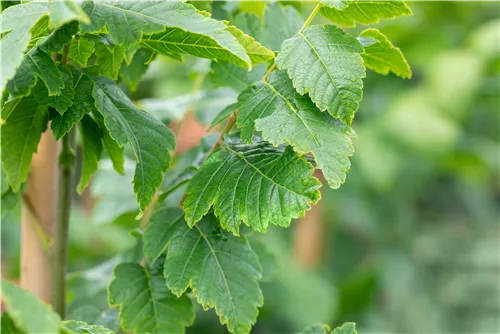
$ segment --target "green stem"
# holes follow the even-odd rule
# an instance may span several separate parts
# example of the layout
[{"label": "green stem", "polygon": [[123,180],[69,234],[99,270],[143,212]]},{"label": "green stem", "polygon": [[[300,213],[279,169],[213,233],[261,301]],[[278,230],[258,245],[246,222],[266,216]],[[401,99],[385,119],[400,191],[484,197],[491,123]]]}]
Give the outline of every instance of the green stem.
[{"label": "green stem", "polygon": [[66,274],[69,221],[73,194],[73,168],[75,155],[73,149],[75,137],[75,130],[73,129],[62,138],[62,150],[59,157],[60,170],[58,210],[58,213],[54,228],[52,255],[52,283],[51,304],[55,311],[63,318],[65,313],[65,298],[66,282],[65,278]]},{"label": "green stem", "polygon": [[300,34],[304,29],[308,27],[316,15],[319,11],[321,7],[321,4],[318,4],[311,13],[299,31]]}]

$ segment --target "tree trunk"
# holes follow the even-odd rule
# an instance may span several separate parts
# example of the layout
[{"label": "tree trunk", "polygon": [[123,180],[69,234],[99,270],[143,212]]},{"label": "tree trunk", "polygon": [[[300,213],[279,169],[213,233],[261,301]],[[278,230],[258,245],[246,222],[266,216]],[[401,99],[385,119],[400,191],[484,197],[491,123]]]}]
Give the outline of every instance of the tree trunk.
[{"label": "tree trunk", "polygon": [[39,229],[52,240],[54,223],[57,215],[58,162],[58,155],[61,147],[55,140],[50,130],[47,130],[41,137],[37,153],[33,155],[30,172],[28,178],[26,191],[24,195],[25,201],[22,210],[21,255],[21,269],[20,286],[32,292],[41,300],[50,303],[51,297],[51,267],[50,254],[41,239]]}]

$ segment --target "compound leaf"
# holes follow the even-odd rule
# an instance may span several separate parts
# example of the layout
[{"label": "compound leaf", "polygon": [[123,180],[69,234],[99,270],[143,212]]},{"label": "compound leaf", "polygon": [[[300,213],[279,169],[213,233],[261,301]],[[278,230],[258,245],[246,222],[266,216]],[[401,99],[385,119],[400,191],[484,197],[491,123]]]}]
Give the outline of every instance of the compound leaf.
[{"label": "compound leaf", "polygon": [[102,135],[101,131],[97,123],[89,115],[85,115],[81,121],[80,128],[83,144],[83,156],[81,176],[77,189],[78,193],[81,194],[90,182],[92,176],[98,169],[98,164],[102,150],[102,140],[101,142]]},{"label": "compound leaf", "polygon": [[219,316],[222,324],[227,324],[228,330],[232,333],[248,333],[258,314],[258,307],[263,306],[263,296],[257,280],[261,278],[261,267],[256,255],[252,250],[245,238],[236,237],[220,230],[217,220],[211,215],[204,217],[202,221],[193,228],[189,228],[185,222],[173,219],[175,217],[182,217],[182,211],[178,209],[173,209],[178,213],[169,220],[164,222],[165,230],[171,225],[175,232],[170,239],[167,250],[164,271],[168,287],[177,295],[182,295],[189,286],[198,301],[205,309],[214,308]]},{"label": "compound leaf", "polygon": [[133,148],[137,161],[134,177],[134,189],[141,211],[145,209],[154,195],[161,182],[163,173],[167,170],[170,160],[170,153],[175,147],[174,135],[165,125],[147,113],[137,108],[120,88],[110,78],[98,77],[94,79],[95,84],[92,94],[95,100],[96,109],[104,116],[104,123],[112,138],[121,146],[129,142]]},{"label": "compound leaf", "polygon": [[347,126],[327,113],[320,112],[307,96],[301,96],[294,89],[290,80],[284,72],[272,73],[270,82],[261,82],[249,88],[240,95],[239,100],[240,111],[237,118],[237,125],[242,128],[242,137],[245,142],[251,140],[254,130],[254,123],[257,130],[262,132],[262,137],[276,146],[287,143],[293,146],[294,150],[300,154],[312,153],[317,163],[317,167],[321,169],[330,187],[336,189],[345,181],[346,172],[350,167],[349,156],[353,155],[354,149],[349,137],[354,135],[353,131]]},{"label": "compound leaf", "polygon": [[311,99],[321,111],[327,110],[333,116],[340,119],[347,124],[351,124],[352,120],[362,98],[363,79],[366,75],[361,54],[363,50],[361,45],[355,38],[335,26],[309,26],[294,37],[285,41],[276,60],[278,68],[287,71],[297,91],[301,94],[309,93]]},{"label": "compound leaf", "polygon": [[2,17],[1,32],[3,35],[1,41],[1,65],[2,71],[0,91],[3,91],[8,80],[13,78],[23,59],[24,55],[24,51],[30,41],[31,35],[31,30],[39,20],[46,16],[49,10],[49,3],[30,2],[9,7],[2,12]]},{"label": "compound leaf", "polygon": [[363,31],[358,38],[363,46],[365,51],[362,55],[365,66],[370,69],[378,73],[385,75],[391,72],[403,78],[411,78],[412,73],[408,63],[400,49],[396,47],[388,40],[386,36],[376,29],[371,28]]},{"label": "compound leaf", "polygon": [[2,110],[2,117],[5,122],[1,128],[1,156],[2,166],[7,176],[8,180],[14,191],[18,191],[22,182],[26,181],[32,159],[32,155],[36,152],[41,135],[46,129],[48,121],[48,110],[47,106],[39,105],[34,97],[31,96],[27,98],[16,99],[6,103]]},{"label": "compound leaf", "polygon": [[184,333],[185,327],[191,325],[194,320],[194,311],[192,302],[186,295],[178,298],[170,292],[165,283],[165,279],[162,274],[163,266],[159,260],[154,266],[145,268],[136,263],[121,263],[114,269],[114,278],[108,289],[109,305],[121,307],[119,315],[121,327],[127,332],[162,334],[163,333]]},{"label": "compound leaf", "polygon": [[219,219],[223,228],[237,235],[241,221],[259,232],[265,232],[269,224],[281,226],[288,226],[292,219],[302,217],[311,206],[319,200],[320,196],[318,189],[321,184],[312,174],[315,168],[303,158],[298,157],[289,146],[276,148],[266,142],[256,138],[254,143],[250,144],[230,143],[226,144],[209,156],[193,177],[187,188],[187,196],[183,205],[187,222],[191,227],[202,218],[213,204],[215,214]]},{"label": "compound leaf", "polygon": [[411,9],[406,5],[404,1],[387,1],[382,0],[368,1],[353,1],[341,0],[333,1],[322,1],[323,7],[321,9],[321,14],[336,24],[346,27],[355,27],[357,22],[364,25],[378,23],[380,19],[392,19],[404,15],[412,15]]},{"label": "compound leaf", "polygon": [[[209,37],[219,45],[228,50],[247,67],[251,66],[250,60],[244,49],[230,33],[223,30],[227,27],[223,22],[215,20],[197,11],[196,7],[190,4],[176,1],[143,1],[137,2],[115,1],[98,1],[94,2],[85,2],[84,9],[92,20],[90,25],[81,25],[82,32],[97,32],[106,26],[115,43],[128,45],[138,42],[144,34],[151,34],[165,31],[166,28],[172,28],[177,31],[181,30],[185,32]],[[127,25],[120,24],[126,19]]]},{"label": "compound leaf", "polygon": [[[49,306],[42,303],[31,293],[9,282],[2,280],[1,284],[2,296],[2,300],[7,304],[9,316],[14,326],[20,331],[27,333],[58,333],[61,320],[58,314],[53,311]],[[2,326],[4,321],[2,316]]]}]

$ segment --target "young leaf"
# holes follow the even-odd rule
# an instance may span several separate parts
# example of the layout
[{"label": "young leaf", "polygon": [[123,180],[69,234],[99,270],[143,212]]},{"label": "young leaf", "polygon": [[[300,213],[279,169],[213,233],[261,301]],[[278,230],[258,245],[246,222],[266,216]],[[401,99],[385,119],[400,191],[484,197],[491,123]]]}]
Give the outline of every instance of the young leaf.
[{"label": "young leaf", "polygon": [[403,78],[411,78],[412,73],[408,63],[400,49],[396,47],[388,40],[386,36],[376,29],[371,28],[363,31],[358,38],[363,46],[365,51],[362,55],[365,66],[380,74],[387,75],[390,71]]},{"label": "young leaf", "polygon": [[404,1],[353,1],[341,0],[333,1],[322,1],[323,7],[321,10],[322,15],[337,24],[346,27],[355,27],[357,22],[365,25],[378,23],[380,19],[392,19],[399,16],[406,15],[412,15],[410,8],[406,5]]},{"label": "young leaf", "polygon": [[[106,26],[115,43],[128,45],[138,42],[143,34],[150,34],[163,31],[167,28],[181,29],[185,32],[209,37],[219,45],[230,52],[248,67],[251,67],[250,59],[243,48],[229,32],[225,31],[225,24],[199,13],[193,5],[187,3],[170,1],[145,1],[137,2],[115,1],[98,1],[94,2],[86,2],[83,9],[90,15],[91,25],[81,25],[82,32],[96,32]],[[127,25],[119,24],[124,20],[128,21]]]},{"label": "young leaf", "polygon": [[49,22],[51,29],[55,29],[64,24],[71,21],[79,21],[89,25],[90,21],[87,15],[76,2],[72,1],[55,1],[50,3]]},{"label": "young leaf", "polygon": [[309,26],[294,37],[285,41],[276,60],[278,68],[287,71],[296,89],[301,94],[309,93],[311,99],[321,111],[327,110],[333,116],[340,119],[347,124],[351,124],[352,120],[362,98],[363,79],[365,75],[365,69],[360,55],[363,51],[362,46],[355,38],[334,26]]},{"label": "young leaf", "polygon": [[301,331],[299,334],[330,334],[331,332],[329,325],[325,324],[316,324],[309,326]]},{"label": "young leaf", "polygon": [[[219,316],[221,324],[227,324],[228,330],[232,333],[249,333],[252,325],[256,320],[258,312],[257,308],[263,305],[263,296],[257,281],[261,276],[261,267],[257,257],[250,247],[245,238],[236,237],[222,231],[217,231],[217,222],[213,215],[208,215],[194,228],[190,229],[184,221],[172,220],[164,221],[164,229],[174,224],[176,231],[169,241],[164,271],[168,287],[177,295],[182,295],[190,286],[199,303],[206,309],[215,307],[216,312]],[[178,211],[176,216],[182,215],[180,209],[173,209]]]},{"label": "young leaf", "polygon": [[78,31],[78,22],[71,22],[64,25],[54,31],[48,36],[40,41],[37,46],[39,48],[43,51],[48,54],[58,52],[67,44],[71,41],[73,37]]},{"label": "young leaf", "polygon": [[90,182],[92,176],[98,169],[98,164],[102,150],[102,134],[100,129],[96,122],[89,115],[85,115],[81,121],[80,125],[80,129],[83,141],[83,157],[81,178],[77,188],[78,193],[81,194]]},{"label": "young leaf", "polygon": [[59,328],[61,320],[58,314],[53,311],[46,305],[41,302],[31,293],[9,282],[2,280],[1,284],[2,296],[2,300],[7,304],[9,315],[16,328],[27,333],[59,333]]},{"label": "young leaf", "polygon": [[2,36],[0,48],[1,48],[1,65],[2,71],[0,91],[3,91],[8,80],[13,78],[24,57],[24,51],[30,41],[31,35],[31,28],[42,18],[49,12],[49,3],[33,2],[23,4],[12,6],[6,9],[2,13],[2,19],[1,30]]},{"label": "young leaf", "polygon": [[82,38],[80,38],[70,43],[68,56],[73,60],[83,66],[86,66],[88,60],[95,51],[95,42],[93,41]]},{"label": "young leaf", "polygon": [[276,146],[287,143],[293,146],[294,150],[300,154],[312,153],[317,163],[318,168],[322,169],[329,186],[334,189],[338,188],[345,180],[346,172],[350,167],[349,156],[353,155],[354,149],[349,137],[354,135],[353,131],[347,126],[327,113],[320,112],[307,96],[300,96],[294,89],[290,80],[284,72],[274,72],[270,78],[270,82],[261,82],[245,90],[239,97],[239,103],[240,111],[237,118],[237,125],[242,128],[242,139],[247,142],[253,137],[254,125],[258,131],[262,131],[262,137]]},{"label": "young leaf", "polygon": [[163,173],[167,170],[170,160],[170,152],[176,147],[173,133],[159,121],[135,106],[114,82],[108,78],[99,77],[94,79],[95,84],[92,92],[97,110],[103,115],[105,124],[112,138],[122,147],[129,141],[136,155],[137,163],[134,178],[134,189],[141,211],[145,209],[151,200],[161,182]]},{"label": "young leaf", "polygon": [[90,325],[82,321],[69,320],[62,322],[62,329],[66,332],[70,334],[114,334],[112,331],[100,325]]},{"label": "young leaf", "polygon": [[238,235],[241,221],[259,232],[265,232],[269,224],[274,224],[280,226],[288,226],[292,219],[302,217],[311,206],[319,200],[320,194],[318,190],[321,184],[312,174],[314,170],[313,166],[304,159],[297,156],[290,147],[275,148],[266,142],[257,139],[254,143],[249,145],[236,143],[226,144],[209,156],[194,176],[188,186],[186,198],[183,205],[187,222],[191,227],[202,218],[213,204],[215,214],[219,219],[223,228]]},{"label": "young leaf", "polygon": [[[94,100],[92,95],[93,85],[93,81],[86,75],[80,72],[74,71],[73,74],[74,87],[71,91],[77,92],[74,96],[73,103],[64,114],[55,116],[51,122],[51,129],[57,141],[58,140],[71,130],[72,127],[80,121],[86,113],[91,111],[94,107]],[[64,89],[67,90],[68,86]]]},{"label": "young leaf", "polygon": [[14,191],[18,191],[22,182],[26,181],[30,166],[33,153],[35,153],[42,133],[45,131],[48,121],[48,110],[47,106],[39,105],[34,97],[30,96],[31,97],[13,100],[5,104],[2,111],[2,117],[5,121],[1,128],[1,145],[2,143],[1,156],[2,166]]},{"label": "young leaf", "polygon": [[149,65],[149,61],[154,54],[148,49],[140,48],[135,53],[129,64],[122,64],[120,71],[120,76],[123,81],[127,87],[132,92],[136,90],[142,77],[145,73]]},{"label": "young leaf", "polygon": [[192,301],[186,296],[177,297],[170,292],[166,285],[162,272],[163,267],[159,261],[155,266],[145,268],[135,263],[121,263],[114,270],[114,278],[108,289],[109,305],[120,307],[120,323],[123,330],[128,332],[161,334],[166,333],[184,333],[184,328],[192,324],[194,320],[194,313]]},{"label": "young leaf", "polygon": [[[33,90],[33,93],[37,100],[40,105],[47,105],[52,107],[56,109],[60,115],[63,115],[73,103],[73,100],[75,93],[73,82],[73,76],[70,70],[66,67],[59,66],[59,69],[61,73],[62,79],[64,83],[64,88],[60,95],[53,96],[49,96],[49,92],[44,84],[40,82],[38,82]],[[80,95],[84,92],[79,92]]]},{"label": "young leaf", "polygon": [[124,57],[125,47],[121,45],[115,45],[110,47],[102,43],[96,43],[95,48],[95,53],[97,60],[97,65],[92,68],[92,72],[97,75],[102,76],[106,76],[116,80],[122,64]]},{"label": "young leaf", "polygon": [[28,95],[31,89],[36,83],[38,77],[44,82],[48,90],[48,96],[59,95],[64,87],[64,82],[60,71],[56,64],[49,55],[41,50],[40,48],[34,47],[27,53],[15,75],[7,84],[7,88],[13,97],[20,97]]},{"label": "young leaf", "polygon": [[356,329],[356,324],[352,322],[348,322],[343,324],[339,327],[337,327],[333,330],[332,334],[356,334],[358,333]]},{"label": "young leaf", "polygon": [[175,208],[171,208],[163,207],[155,212],[148,223],[144,232],[143,239],[143,251],[148,263],[154,263],[166,249],[169,241],[177,231],[178,227],[177,224],[186,224],[184,219],[182,210]]},{"label": "young leaf", "polygon": [[245,33],[239,29],[234,26],[229,26],[226,30],[230,32],[233,36],[237,38],[238,42],[244,47],[252,62],[252,64],[256,65],[267,61],[274,58],[274,52],[266,48],[259,43],[251,36]]}]

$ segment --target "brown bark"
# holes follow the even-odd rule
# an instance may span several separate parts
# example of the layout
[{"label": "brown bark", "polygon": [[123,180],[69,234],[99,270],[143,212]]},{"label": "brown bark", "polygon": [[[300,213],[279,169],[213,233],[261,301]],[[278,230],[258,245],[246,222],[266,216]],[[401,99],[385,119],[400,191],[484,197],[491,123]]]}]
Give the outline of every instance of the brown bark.
[{"label": "brown bark", "polygon": [[37,153],[33,155],[30,172],[28,176],[27,187],[24,197],[26,201],[23,206],[22,211],[21,256],[21,269],[20,286],[32,292],[41,300],[50,303],[51,297],[51,267],[50,254],[44,247],[43,242],[40,238],[40,232],[36,229],[41,229],[47,237],[52,238],[54,224],[56,216],[58,177],[58,157],[60,146],[55,140],[50,130],[42,134]]}]

